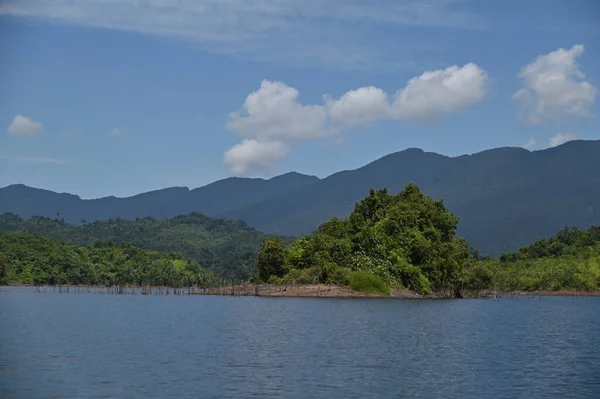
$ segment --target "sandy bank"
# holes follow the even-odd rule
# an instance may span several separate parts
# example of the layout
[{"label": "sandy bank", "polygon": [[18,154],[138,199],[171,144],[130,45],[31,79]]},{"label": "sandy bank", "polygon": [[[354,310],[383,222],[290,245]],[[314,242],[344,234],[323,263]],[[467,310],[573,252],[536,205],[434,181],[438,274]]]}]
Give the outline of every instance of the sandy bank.
[{"label": "sandy bank", "polygon": [[[345,287],[321,284],[293,286],[282,286],[263,284],[245,284],[211,289],[193,295],[249,296],[284,297],[309,297],[332,298],[393,298],[416,299],[437,299],[450,298],[452,293],[434,293],[430,295],[422,295],[406,290],[391,290],[389,297],[383,294],[358,292]],[[487,298],[510,297],[543,296],[570,296],[574,297],[585,296],[600,296],[600,292],[570,291],[536,291],[532,292],[524,291],[505,292],[499,291],[485,290],[481,291],[463,291],[462,295],[466,298]]]},{"label": "sandy bank", "polygon": [[321,284],[305,285],[283,286],[263,284],[245,284],[240,285],[209,289],[204,292],[196,295],[258,296],[279,297],[310,297],[333,298],[388,298],[392,297],[399,298],[420,298],[418,294],[408,291],[391,291],[390,296],[374,293],[368,293],[355,291],[345,287]]},{"label": "sandy bank", "polygon": [[[140,287],[117,287],[68,285],[56,286],[36,286],[25,284],[11,284],[7,286],[0,286],[0,291],[15,287],[30,287],[40,292],[79,293],[91,292],[96,293],[119,294],[205,295],[218,296],[254,296],[277,297],[354,298],[393,298],[416,299],[445,299],[452,298],[451,292],[438,292],[428,295],[422,295],[406,290],[391,290],[389,296],[376,293],[368,293],[355,291],[345,287],[322,284],[284,286],[264,284],[244,284],[205,289],[198,287],[177,288],[148,286]],[[578,291],[572,290],[550,291],[514,291],[510,292],[495,290],[488,290],[472,291],[462,290],[461,294],[463,298],[507,298],[553,296],[583,297],[600,297],[600,291]]]}]

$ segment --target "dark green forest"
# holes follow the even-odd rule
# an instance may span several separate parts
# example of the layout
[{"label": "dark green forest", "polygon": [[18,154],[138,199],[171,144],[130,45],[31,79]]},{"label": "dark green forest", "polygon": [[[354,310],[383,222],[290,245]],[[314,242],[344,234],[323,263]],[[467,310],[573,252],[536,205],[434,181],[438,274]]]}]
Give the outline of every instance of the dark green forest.
[{"label": "dark green forest", "polygon": [[504,254],[498,258],[489,258],[480,260],[467,270],[466,281],[473,289],[494,289],[502,291],[522,290],[527,291],[556,291],[563,290],[596,291],[600,290],[600,226],[593,226],[585,231],[573,228],[564,228],[551,238],[538,240],[532,245],[524,247],[513,253]]},{"label": "dark green forest", "polygon": [[115,286],[161,286],[176,287],[209,286],[214,284],[216,280],[214,275],[205,269],[196,261],[187,260],[177,253],[162,253],[143,250],[123,241],[118,245],[110,241],[100,241],[90,247],[58,242],[48,238],[25,235],[18,233],[0,233],[0,284],[17,283],[39,285],[92,285]]},{"label": "dark green forest", "polygon": [[457,298],[470,291],[552,291],[563,290],[596,291],[600,289],[600,225],[585,230],[565,228],[552,237],[495,258],[482,256],[457,234],[459,219],[448,210],[443,202],[427,196],[412,182],[400,192],[392,195],[385,189],[370,191],[346,219],[334,218],[324,223],[312,233],[295,240],[265,235],[247,226],[244,222],[215,219],[196,213],[165,220],[142,218],[132,221],[118,219],[73,226],[58,218],[33,217],[29,221],[9,213],[0,216],[0,250],[0,278],[2,283],[120,285],[207,286],[224,279],[260,281],[276,284],[300,284],[323,283],[346,286],[356,290],[388,294],[395,289],[427,294],[443,293]]},{"label": "dark green forest", "polygon": [[[162,252],[177,252],[189,259],[193,259],[222,278],[231,279],[246,279],[254,269],[256,255],[260,247],[261,239],[267,235],[253,229],[243,222],[211,218],[197,212],[164,220],[149,218],[139,218],[135,220],[117,219],[84,223],[80,226],[74,226],[61,219],[59,214],[55,219],[44,217],[33,217],[27,220],[13,214],[0,214],[0,232],[14,232],[50,238],[58,241],[86,246],[94,245],[97,241],[106,240],[116,243],[126,242],[143,249]],[[288,242],[292,241],[284,238]]]},{"label": "dark green forest", "polygon": [[594,291],[600,289],[600,227],[593,227],[585,231],[564,228],[553,238],[539,240],[532,245],[497,258],[482,257],[462,238],[456,236],[458,219],[447,210],[443,203],[425,195],[412,183],[397,195],[391,195],[385,190],[371,190],[368,196],[356,205],[354,210],[346,220],[334,218],[323,224],[313,233],[297,240],[288,248],[277,238],[265,239],[257,259],[257,279],[277,283],[328,283],[348,286],[365,291],[388,293],[390,288],[405,289],[425,294],[436,292],[448,292],[453,296],[461,296],[464,290],[536,291],[541,290],[573,290]]}]

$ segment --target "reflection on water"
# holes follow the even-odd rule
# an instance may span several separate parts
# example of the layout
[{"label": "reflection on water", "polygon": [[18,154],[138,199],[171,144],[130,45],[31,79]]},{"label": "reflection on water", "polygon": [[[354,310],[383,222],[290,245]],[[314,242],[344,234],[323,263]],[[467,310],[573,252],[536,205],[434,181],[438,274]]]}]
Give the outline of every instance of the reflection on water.
[{"label": "reflection on water", "polygon": [[431,300],[381,300],[235,297],[147,296],[39,293],[28,287],[0,291],[0,398],[89,398],[96,397],[143,398],[333,397],[456,398],[598,398],[600,391],[600,298],[551,297],[520,299],[435,301]]}]

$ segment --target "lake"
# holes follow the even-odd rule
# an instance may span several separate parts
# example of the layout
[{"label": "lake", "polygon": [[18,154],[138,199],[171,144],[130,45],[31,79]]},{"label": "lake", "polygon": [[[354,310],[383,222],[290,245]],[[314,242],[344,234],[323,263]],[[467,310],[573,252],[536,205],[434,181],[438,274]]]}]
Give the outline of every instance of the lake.
[{"label": "lake", "polygon": [[296,398],[596,398],[600,397],[600,297],[547,297],[468,300],[408,300],[285,298],[86,294],[38,293],[27,287],[0,290],[0,398],[215,398],[283,397]]}]

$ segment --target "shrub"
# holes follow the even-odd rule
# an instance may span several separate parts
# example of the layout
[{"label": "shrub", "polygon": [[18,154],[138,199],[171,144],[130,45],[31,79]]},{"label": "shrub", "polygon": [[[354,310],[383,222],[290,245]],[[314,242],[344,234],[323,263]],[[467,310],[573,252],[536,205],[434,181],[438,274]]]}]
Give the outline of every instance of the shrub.
[{"label": "shrub", "polygon": [[389,288],[380,277],[376,275],[366,271],[356,270],[358,271],[351,271],[349,274],[349,284],[350,288],[356,291],[363,292],[376,293],[380,293],[385,295],[389,295]]},{"label": "shrub", "polygon": [[329,278],[329,282],[333,284],[342,286],[346,286],[350,284],[350,280],[351,270],[348,268],[339,268],[335,270],[330,274]]}]

